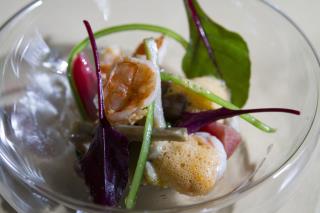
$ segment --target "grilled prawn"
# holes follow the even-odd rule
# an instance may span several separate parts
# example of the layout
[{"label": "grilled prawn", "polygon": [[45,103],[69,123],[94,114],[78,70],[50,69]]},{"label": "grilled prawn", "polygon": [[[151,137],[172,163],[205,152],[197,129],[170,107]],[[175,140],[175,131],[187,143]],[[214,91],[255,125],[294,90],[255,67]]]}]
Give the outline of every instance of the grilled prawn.
[{"label": "grilled prawn", "polygon": [[125,57],[115,64],[111,70],[105,71],[106,77],[104,83],[105,109],[108,119],[113,124],[132,124],[141,119],[146,115],[146,108],[156,97],[160,88],[160,76],[156,67],[150,62],[146,60],[128,57]]}]

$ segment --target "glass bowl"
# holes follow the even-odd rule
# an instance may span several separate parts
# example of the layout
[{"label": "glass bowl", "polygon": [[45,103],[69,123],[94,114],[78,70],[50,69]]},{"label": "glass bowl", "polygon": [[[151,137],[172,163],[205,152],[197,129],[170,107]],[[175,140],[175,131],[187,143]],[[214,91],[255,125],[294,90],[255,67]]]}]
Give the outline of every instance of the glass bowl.
[{"label": "glass bowl", "polygon": [[[1,57],[0,100],[0,154],[3,170],[1,178],[2,186],[8,190],[2,190],[3,196],[20,212],[128,212],[124,209],[110,208],[93,204],[83,181],[77,174],[74,168],[76,158],[73,147],[68,141],[71,127],[73,122],[80,119],[66,77],[63,73],[66,57],[73,46],[87,36],[81,20],[86,19],[90,21],[94,30],[120,24],[141,22],[160,25],[173,29],[188,39],[188,26],[182,1],[112,0],[107,1],[71,0],[67,1],[57,0],[38,1],[33,2],[21,10],[0,28]],[[226,27],[241,34],[248,43],[252,62],[252,71],[250,95],[245,108],[262,107],[281,107],[294,108],[302,111],[300,116],[275,113],[266,113],[257,115],[260,119],[277,128],[277,132],[272,134],[262,132],[240,120],[240,126],[244,141],[228,162],[228,168],[223,178],[210,195],[199,197],[190,197],[179,194],[171,190],[151,187],[141,187],[135,212],[273,212],[283,203],[294,187],[294,181],[309,159],[315,147],[319,131],[319,61],[310,43],[298,27],[287,17],[276,8],[264,1],[216,0],[199,1],[205,10],[216,21]],[[98,46],[117,45],[131,51],[142,38],[158,34],[146,32],[135,31],[112,35],[98,40]],[[184,53],[184,49],[169,38],[167,52],[163,64],[173,70],[181,70],[181,59]],[[34,60],[28,51],[41,42],[46,42],[48,46],[42,46],[47,53],[48,58],[43,58],[41,62]],[[63,60],[58,68],[52,61]],[[59,68],[62,74],[55,72]]]}]

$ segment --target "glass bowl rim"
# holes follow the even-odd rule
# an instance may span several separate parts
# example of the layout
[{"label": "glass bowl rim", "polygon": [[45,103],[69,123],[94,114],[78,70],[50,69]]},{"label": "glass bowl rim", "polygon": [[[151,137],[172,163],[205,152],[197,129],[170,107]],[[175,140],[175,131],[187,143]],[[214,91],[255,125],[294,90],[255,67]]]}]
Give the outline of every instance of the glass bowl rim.
[{"label": "glass bowl rim", "polygon": [[[18,168],[10,162],[4,154],[0,152],[1,161],[5,161],[3,165],[7,167],[11,173],[23,183],[30,187],[42,196],[49,198],[58,203],[70,208],[86,211],[91,211],[102,212],[106,211],[119,212],[166,212],[187,210],[188,209],[205,207],[208,210],[219,209],[239,199],[253,189],[270,179],[270,178],[279,176],[284,170],[288,169],[289,163],[299,159],[299,153],[301,153],[305,150],[307,145],[305,143],[311,132],[316,132],[320,127],[319,102],[319,82],[316,85],[316,92],[317,100],[313,116],[308,130],[302,140],[300,145],[296,149],[284,162],[271,172],[259,180],[242,188],[235,193],[226,195],[210,200],[199,203],[162,209],[141,209],[131,210],[102,206],[92,203],[85,202],[66,196],[54,191],[41,186],[41,184],[36,183],[27,176],[20,173]],[[315,49],[309,39],[296,23],[279,8],[267,0],[257,0],[279,15],[300,34],[311,51],[319,69],[318,72],[320,71],[320,60]],[[13,22],[18,20],[42,4],[43,0],[34,0],[15,13],[0,26],[0,36],[4,29],[10,26]],[[214,204],[218,204],[213,206],[206,207],[207,204]]]}]

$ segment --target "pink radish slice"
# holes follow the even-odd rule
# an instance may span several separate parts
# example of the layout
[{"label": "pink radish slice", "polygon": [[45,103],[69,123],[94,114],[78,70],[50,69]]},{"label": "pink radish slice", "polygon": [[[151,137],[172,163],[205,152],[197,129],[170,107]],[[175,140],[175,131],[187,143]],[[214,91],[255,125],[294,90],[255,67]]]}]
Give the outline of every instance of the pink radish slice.
[{"label": "pink radish slice", "polygon": [[84,54],[86,53],[79,53],[76,57],[73,63],[73,68],[72,73],[75,85],[79,95],[82,103],[85,109],[87,115],[90,120],[93,120],[97,119],[97,109],[94,103],[94,97],[96,96],[97,92],[96,87],[97,89],[97,82],[96,75],[90,63],[88,57]]}]

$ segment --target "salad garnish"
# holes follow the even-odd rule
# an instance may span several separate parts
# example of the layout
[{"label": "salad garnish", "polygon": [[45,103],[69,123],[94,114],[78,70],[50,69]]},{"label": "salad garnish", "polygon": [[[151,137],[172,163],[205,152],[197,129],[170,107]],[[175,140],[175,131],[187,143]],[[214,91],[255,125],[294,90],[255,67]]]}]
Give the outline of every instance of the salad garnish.
[{"label": "salad garnish", "polygon": [[[181,193],[192,196],[205,195],[210,192],[225,172],[228,159],[236,149],[242,140],[240,130],[232,122],[233,116],[238,116],[264,132],[270,133],[276,130],[248,113],[271,112],[280,112],[300,115],[299,111],[290,109],[278,108],[239,109],[246,103],[249,94],[250,68],[249,50],[246,43],[240,35],[230,31],[211,20],[201,8],[197,0],[184,0],[189,23],[190,40],[186,41],[181,35],[165,27],[140,23],[120,25],[103,29],[93,33],[89,21],[84,21],[89,36],[74,47],[68,58],[68,78],[83,121],[75,124],[74,132],[70,138],[78,155],[81,170],[94,202],[98,204],[110,206],[120,206],[123,200],[126,208],[131,209],[135,207],[138,192],[141,184],[169,187]],[[132,54],[127,54],[108,47],[101,52],[101,62],[95,39],[115,33],[134,30],[141,30],[162,33],[158,39],[148,38],[143,40]],[[166,68],[159,65],[159,53],[167,37],[174,39],[184,47],[186,51],[182,61],[182,68],[187,78],[170,73]],[[129,141],[142,142],[135,168],[129,168]],[[83,51],[90,41],[95,65],[95,76],[89,61]],[[98,108],[94,102],[96,95],[98,99]],[[129,172],[132,173],[132,180],[129,184]],[[124,193],[128,188],[128,194]]]},{"label": "salad garnish", "polygon": [[129,160],[128,143],[128,139],[112,127],[105,116],[103,91],[100,67],[99,62],[99,55],[93,34],[89,22],[85,21],[84,22],[88,32],[94,58],[96,70],[96,74],[98,81],[98,106],[99,122],[92,143],[91,143],[88,151],[80,161],[80,165],[86,184],[89,186],[94,202],[103,205],[114,206],[118,205],[122,197],[128,181]]}]

